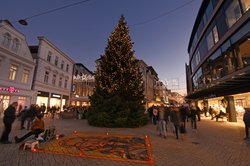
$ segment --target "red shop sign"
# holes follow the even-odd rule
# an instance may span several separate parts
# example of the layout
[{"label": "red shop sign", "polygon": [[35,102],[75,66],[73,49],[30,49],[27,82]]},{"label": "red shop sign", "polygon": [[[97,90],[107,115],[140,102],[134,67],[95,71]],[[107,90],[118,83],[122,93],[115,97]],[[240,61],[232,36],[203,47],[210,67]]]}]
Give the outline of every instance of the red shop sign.
[{"label": "red shop sign", "polygon": [[20,91],[14,88],[16,87],[11,86],[7,88],[4,88],[0,87],[0,90],[3,91],[8,91],[9,93],[13,93],[18,92]]}]

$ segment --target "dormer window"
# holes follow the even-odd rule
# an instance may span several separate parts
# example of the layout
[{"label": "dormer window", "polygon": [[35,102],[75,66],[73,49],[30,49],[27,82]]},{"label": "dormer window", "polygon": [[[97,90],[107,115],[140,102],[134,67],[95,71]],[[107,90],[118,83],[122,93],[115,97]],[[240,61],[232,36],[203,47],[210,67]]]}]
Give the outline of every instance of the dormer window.
[{"label": "dormer window", "polygon": [[11,37],[9,33],[5,33],[3,37],[3,44],[2,42],[3,46],[8,47],[9,47],[11,39]]},{"label": "dormer window", "polygon": [[15,38],[13,41],[12,48],[11,47],[12,51],[17,52],[19,48],[20,44],[19,40]]}]

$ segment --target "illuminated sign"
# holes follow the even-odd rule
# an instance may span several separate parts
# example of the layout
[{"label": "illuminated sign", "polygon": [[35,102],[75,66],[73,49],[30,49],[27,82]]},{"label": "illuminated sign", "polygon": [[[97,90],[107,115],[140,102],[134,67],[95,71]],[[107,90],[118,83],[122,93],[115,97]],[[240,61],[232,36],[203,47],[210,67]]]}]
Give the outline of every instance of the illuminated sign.
[{"label": "illuminated sign", "polygon": [[83,76],[77,75],[78,76],[73,76],[73,80],[77,80],[88,81],[94,81],[94,76],[89,75],[85,74],[81,75]]},{"label": "illuminated sign", "polygon": [[52,92],[51,97],[57,98],[61,98],[61,95],[57,94],[53,94]]},{"label": "illuminated sign", "polygon": [[11,86],[7,88],[3,88],[1,86],[0,89],[2,91],[8,91],[9,93],[13,93],[18,92],[20,91],[15,88],[16,87]]}]

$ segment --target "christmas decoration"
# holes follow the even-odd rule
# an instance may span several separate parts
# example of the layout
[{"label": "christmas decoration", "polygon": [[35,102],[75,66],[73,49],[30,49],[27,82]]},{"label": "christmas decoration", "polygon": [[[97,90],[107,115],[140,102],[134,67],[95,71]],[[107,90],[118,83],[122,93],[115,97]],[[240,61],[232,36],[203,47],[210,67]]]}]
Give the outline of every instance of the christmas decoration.
[{"label": "christmas decoration", "polygon": [[132,47],[133,47],[129,34],[129,30],[127,24],[123,15],[122,15],[115,29],[111,34],[108,40],[107,46],[105,50],[105,54],[101,56],[97,63],[97,69],[95,75],[95,87],[94,94],[90,97],[91,105],[88,114],[88,121],[90,125],[98,126],[111,127],[138,127],[147,124],[147,117],[144,113],[145,108],[144,107],[145,103],[144,102],[143,86],[142,75],[139,70],[138,61],[135,57],[135,54]]}]

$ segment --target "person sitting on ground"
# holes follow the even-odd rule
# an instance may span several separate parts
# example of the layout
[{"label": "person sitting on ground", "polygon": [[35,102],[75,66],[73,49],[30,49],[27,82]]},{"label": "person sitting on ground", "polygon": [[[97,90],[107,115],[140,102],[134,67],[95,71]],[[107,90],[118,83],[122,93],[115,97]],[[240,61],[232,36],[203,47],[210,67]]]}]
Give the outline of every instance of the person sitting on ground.
[{"label": "person sitting on ground", "polygon": [[35,135],[36,138],[38,138],[39,134],[43,132],[44,132],[44,122],[42,118],[43,116],[43,114],[38,114],[36,118],[32,124],[31,129],[31,131],[26,134],[20,138],[19,139],[16,135],[15,138],[15,142],[17,143],[21,142],[32,135]]}]

